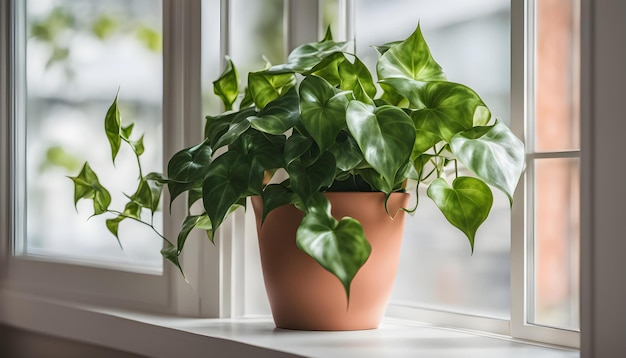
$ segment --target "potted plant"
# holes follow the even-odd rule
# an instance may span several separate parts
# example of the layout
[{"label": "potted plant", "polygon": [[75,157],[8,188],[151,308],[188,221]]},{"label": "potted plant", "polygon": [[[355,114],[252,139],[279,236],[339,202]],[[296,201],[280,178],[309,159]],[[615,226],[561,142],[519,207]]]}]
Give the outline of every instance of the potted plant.
[{"label": "potted plant", "polygon": [[[380,56],[376,66],[377,81],[357,56],[348,52],[348,43],[333,41],[330,30],[321,41],[302,45],[291,52],[286,63],[250,73],[244,90],[240,90],[237,70],[229,58],[224,72],[214,83],[214,92],[222,99],[226,111],[220,115],[207,117],[203,142],[172,155],[165,175],[158,173],[142,174],[139,158],[143,150],[143,140],[131,140],[133,125],[121,126],[116,98],[105,116],[105,128],[114,160],[123,141],[130,145],[136,155],[140,170],[139,185],[122,211],[109,210],[110,195],[86,162],[79,176],[71,178],[75,184],[74,200],[93,199],[94,214],[115,213],[115,217],[106,221],[107,228],[117,237],[118,224],[127,219],[141,221],[141,211],[146,209],[154,213],[158,208],[163,186],[167,187],[171,201],[186,193],[188,207],[201,200],[205,212],[185,218],[176,241],[166,237],[162,255],[182,271],[179,258],[191,229],[204,229],[212,242],[216,230],[233,210],[246,206],[246,199],[251,196],[256,211],[264,271],[290,273],[292,277],[277,283],[265,280],[277,326],[289,328],[320,329],[345,329],[374,328],[382,316],[396,270],[399,245],[398,241],[388,254],[397,261],[369,271],[378,280],[359,295],[366,296],[380,293],[383,308],[377,308],[373,318],[364,323],[328,325],[316,321],[302,324],[281,321],[276,312],[282,293],[269,292],[280,286],[289,287],[299,283],[316,289],[285,296],[282,300],[292,305],[283,315],[289,317],[309,311],[317,316],[329,306],[316,307],[319,296],[303,306],[301,302],[320,289],[328,304],[338,306],[333,312],[356,312],[351,318],[363,316],[361,298],[355,297],[353,280],[364,271],[369,258],[385,250],[376,248],[367,232],[379,228],[384,236],[394,229],[401,237],[404,212],[410,212],[407,189],[428,184],[427,195],[434,201],[448,221],[466,235],[473,250],[476,231],[489,214],[493,199],[490,185],[502,191],[511,199],[524,165],[523,143],[500,121],[492,118],[490,111],[476,92],[464,85],[447,81],[442,69],[433,58],[419,27],[407,39],[375,47]],[[330,289],[318,288],[316,278],[303,277],[304,273],[294,266],[306,260],[332,280],[341,297],[331,296]],[[272,247],[287,247],[300,256],[288,260],[285,253],[266,253]],[[363,201],[338,204],[342,193],[356,193]],[[352,208],[365,208],[367,201],[374,204],[365,210],[365,216],[352,215]],[[459,176],[459,164],[473,172],[474,176]],[[272,217],[276,227],[285,226],[290,233],[278,233],[269,222]],[[274,269],[266,269],[264,265],[274,263]],[[388,270],[390,277],[377,277]]]}]

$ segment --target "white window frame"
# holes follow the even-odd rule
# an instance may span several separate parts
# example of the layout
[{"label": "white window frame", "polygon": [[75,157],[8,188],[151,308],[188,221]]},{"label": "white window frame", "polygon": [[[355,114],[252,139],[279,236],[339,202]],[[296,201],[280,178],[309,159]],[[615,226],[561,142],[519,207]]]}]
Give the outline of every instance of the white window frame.
[{"label": "white window frame", "polygon": [[[100,268],[89,268],[12,256],[11,239],[16,231],[12,214],[16,206],[15,198],[10,195],[13,184],[9,176],[1,175],[0,180],[0,253],[4,283],[0,290],[6,290],[66,300],[153,310],[198,317],[234,317],[245,315],[245,262],[241,243],[245,235],[244,214],[238,213],[223,225],[215,246],[196,237],[188,241],[183,263],[192,283],[191,288],[169,264],[164,264],[164,274],[153,279],[144,275]],[[187,1],[163,0],[164,32],[164,158],[168,157],[179,149],[195,143],[202,132],[198,118],[202,118],[200,92],[201,5],[206,5],[209,1],[193,0]],[[520,338],[579,348],[580,333],[527,324],[528,256],[525,234],[525,178],[515,195],[512,219],[511,270],[511,321],[407,307],[391,306],[387,314],[434,324],[480,330]],[[511,0],[511,128],[522,139],[526,132],[524,121],[528,112],[529,87],[527,53],[528,38],[527,18],[529,13],[526,0]],[[17,109],[8,95],[14,93],[11,72],[12,61],[6,56],[0,56],[0,141],[0,170],[10,173],[14,160],[11,148],[13,128],[9,124]],[[319,18],[319,1],[286,1],[287,49],[305,41],[317,40],[323,30],[311,18]],[[0,53],[8,53],[13,44],[9,42],[14,5],[23,3],[19,0],[10,0],[2,2],[0,12]],[[221,55],[228,53],[229,0],[210,0],[211,7],[219,1],[221,18],[222,42]],[[176,236],[178,222],[184,218],[184,208],[174,205],[170,219],[165,219],[165,235]],[[341,0],[340,5],[345,11],[345,39],[353,38],[353,0]],[[127,288],[129,292],[117,295],[119,287]],[[589,166],[583,165],[580,173],[589,173]],[[591,0],[583,0],[584,8],[590,7]],[[587,197],[583,189],[583,206]],[[47,282],[55,285],[42,286]],[[166,119],[183,118],[178,121]],[[310,15],[316,10],[316,17]]]}]

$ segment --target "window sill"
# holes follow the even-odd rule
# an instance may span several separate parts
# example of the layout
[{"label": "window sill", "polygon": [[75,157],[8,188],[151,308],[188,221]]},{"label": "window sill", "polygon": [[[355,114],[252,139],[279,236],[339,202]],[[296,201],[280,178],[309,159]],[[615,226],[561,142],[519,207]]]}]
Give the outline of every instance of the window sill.
[{"label": "window sill", "polygon": [[571,358],[580,356],[577,350],[549,347],[473,332],[431,326],[424,324],[391,319],[385,319],[380,328],[376,330],[345,332],[313,332],[276,329],[270,318],[216,319],[187,318],[109,309],[64,303],[7,291],[0,291],[0,322],[20,328],[151,357],[194,356],[210,353],[222,356],[289,357],[297,356],[320,357],[414,357],[418,356],[457,357],[500,357]]}]

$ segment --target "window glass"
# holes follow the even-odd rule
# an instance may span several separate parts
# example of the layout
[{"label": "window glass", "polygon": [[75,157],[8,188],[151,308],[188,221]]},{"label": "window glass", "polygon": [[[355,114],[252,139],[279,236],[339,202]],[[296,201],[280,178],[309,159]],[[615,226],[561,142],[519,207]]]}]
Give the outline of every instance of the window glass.
[{"label": "window glass", "polygon": [[[67,0],[28,0],[26,4],[26,80],[25,125],[26,181],[25,242],[15,245],[23,250],[17,254],[40,255],[95,264],[102,263],[150,272],[162,272],[162,260],[159,253],[162,242],[146,227],[127,220],[120,224],[123,250],[105,226],[105,219],[115,217],[105,215],[89,218],[93,211],[93,203],[81,200],[74,208],[72,181],[65,176],[77,176],[84,162],[88,161],[102,183],[113,195],[111,207],[121,211],[128,200],[120,192],[130,195],[135,191],[137,183],[121,183],[115,179],[121,175],[130,178],[137,177],[137,166],[132,152],[123,145],[114,166],[103,126],[104,116],[119,89],[122,126],[135,122],[134,140],[144,133],[145,152],[141,157],[144,172],[162,171],[161,136],[162,124],[162,6],[160,0],[115,0],[111,1]],[[154,216],[154,226],[161,227],[161,215]]]},{"label": "window glass", "polygon": [[533,323],[549,326],[577,330],[579,326],[579,264],[580,190],[580,166],[578,158],[557,158],[553,159],[540,159],[535,162],[536,177],[535,202],[537,209],[535,216],[535,270],[534,315],[530,318]]},{"label": "window glass", "polygon": [[534,270],[529,321],[541,325],[574,330],[579,330],[579,299],[580,199],[580,117],[579,113],[580,67],[580,0],[551,0],[535,2],[535,124],[535,151],[530,155],[544,158],[534,160],[534,199],[535,203]]},{"label": "window glass", "polygon": [[[508,199],[495,189],[491,217],[482,225],[477,234],[475,251],[472,255],[469,243],[462,233],[448,224],[442,214],[425,194],[425,188],[420,188],[420,201],[416,214],[407,220],[399,269],[392,300],[396,303],[506,319],[510,316],[509,274],[510,238],[510,212]],[[508,0],[481,1],[481,7],[464,0],[394,0],[386,1],[356,0],[355,31],[357,53],[372,69],[379,55],[369,46],[406,38],[413,32],[419,21],[425,38],[435,59],[443,68],[449,80],[465,84],[475,89],[497,117],[509,124],[510,66],[510,13]]]},{"label": "window glass", "polygon": [[580,149],[579,90],[580,57],[579,52],[579,6],[579,0],[536,1],[536,10],[535,23],[536,29],[535,79],[536,152],[554,151],[575,150]]}]

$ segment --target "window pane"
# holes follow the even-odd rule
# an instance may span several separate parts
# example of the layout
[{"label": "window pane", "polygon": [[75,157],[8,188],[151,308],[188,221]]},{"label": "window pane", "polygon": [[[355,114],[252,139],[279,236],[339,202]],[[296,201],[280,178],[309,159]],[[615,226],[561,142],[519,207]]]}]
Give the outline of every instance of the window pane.
[{"label": "window pane", "polygon": [[[111,208],[122,211],[128,199],[118,193],[123,192],[130,195],[136,190],[136,183],[119,183],[115,177],[135,178],[137,174],[136,162],[130,149],[124,144],[113,167],[109,145],[103,129],[104,117],[119,88],[122,127],[132,121],[137,122],[132,139],[137,140],[143,132],[146,152],[141,156],[144,173],[162,170],[161,148],[162,46],[161,4],[159,0],[106,1],[68,0],[28,0],[27,5],[26,77],[27,90],[26,97],[26,240],[22,254],[52,256],[64,259],[158,272],[162,271],[162,260],[158,252],[163,243],[147,227],[125,220],[119,227],[124,251],[105,227],[105,219],[115,217],[103,215],[88,219],[93,212],[93,205],[87,201],[79,202],[76,211],[73,201],[73,183],[65,176],[77,176],[84,161],[88,161],[100,180],[113,196]],[[155,226],[161,227],[161,215],[154,217]]]},{"label": "window pane", "polygon": [[535,217],[535,268],[534,317],[529,317],[532,323],[576,330],[579,328],[579,263],[580,187],[579,180],[580,176],[579,159],[540,159],[535,161],[536,183],[535,203],[537,209]]},{"label": "window pane", "polygon": [[[442,66],[449,80],[465,84],[475,89],[491,109],[495,116],[509,123],[510,33],[509,0],[481,1],[481,7],[464,0],[401,0],[385,1],[361,0],[355,2],[356,46],[358,54],[372,69],[379,56],[370,46],[406,38],[413,32],[419,20],[426,40],[436,61]],[[494,189],[495,202],[491,218],[478,230],[475,253],[471,255],[469,243],[460,231],[448,224],[439,210],[425,194],[425,190],[421,190],[419,208],[415,215],[408,218],[398,274],[392,300],[413,305],[507,319],[510,311],[509,294],[510,211],[507,199]]]},{"label": "window pane", "polygon": [[579,0],[543,0],[536,2],[536,58],[535,79],[536,89],[535,93],[536,115],[536,151],[559,151],[580,149],[579,133],[580,129],[579,112],[579,84],[580,62],[579,47],[580,37]]},{"label": "window pane", "polygon": [[[284,19],[284,0],[260,0],[256,1],[230,0],[230,20],[228,36],[230,45],[227,53],[232,59],[238,71],[240,93],[247,85],[247,76],[249,72],[263,69],[266,63],[264,56],[273,64],[283,63],[286,57],[283,23]],[[203,79],[202,86],[204,114],[215,115],[222,112],[223,108],[222,102],[214,95],[212,81],[218,78],[223,70],[219,35],[224,29],[220,29],[220,0],[205,0],[203,3],[202,64]],[[243,264],[245,271],[245,306],[242,313],[249,315],[269,315],[270,311],[261,270],[254,215],[251,210],[247,210],[245,219],[246,233],[243,256]],[[240,241],[233,244],[239,245]]]}]

